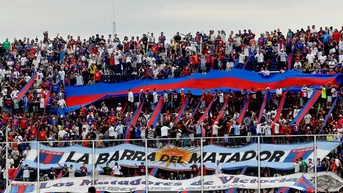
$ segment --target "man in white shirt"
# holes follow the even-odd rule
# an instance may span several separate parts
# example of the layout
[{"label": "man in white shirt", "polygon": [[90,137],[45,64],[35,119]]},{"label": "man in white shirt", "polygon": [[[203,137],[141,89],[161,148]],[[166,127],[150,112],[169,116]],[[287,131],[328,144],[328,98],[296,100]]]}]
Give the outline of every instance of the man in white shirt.
[{"label": "man in white shirt", "polygon": [[26,182],[30,181],[30,170],[27,164],[26,164],[24,168],[23,169],[23,181],[27,181]]},{"label": "man in white shirt", "polygon": [[155,108],[157,106],[158,100],[158,94],[156,90],[156,88],[154,88],[153,97],[153,101]]},{"label": "man in white shirt", "polygon": [[168,138],[168,131],[171,129],[167,126],[162,126],[161,129],[161,137],[164,138]]},{"label": "man in white shirt", "polygon": [[121,174],[121,167],[122,166],[118,165],[117,161],[112,169],[112,171],[115,177],[119,177]]},{"label": "man in white shirt", "polygon": [[134,106],[134,95],[131,89],[128,89],[128,109],[129,111],[133,111],[134,109],[133,110]]}]

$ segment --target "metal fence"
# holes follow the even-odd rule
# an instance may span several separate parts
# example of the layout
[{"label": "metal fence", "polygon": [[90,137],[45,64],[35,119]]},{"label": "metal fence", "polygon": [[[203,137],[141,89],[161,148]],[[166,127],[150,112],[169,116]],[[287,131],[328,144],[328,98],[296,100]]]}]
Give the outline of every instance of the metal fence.
[{"label": "metal fence", "polygon": [[[231,136],[208,138],[201,138],[182,136],[186,138],[167,138],[128,140],[123,139],[113,140],[102,140],[101,136],[97,141],[58,141],[7,143],[1,144],[2,147],[7,147],[5,153],[6,167],[19,167],[24,168],[16,173],[15,180],[11,179],[9,173],[5,180],[7,185],[14,181],[27,181],[40,187],[45,178],[51,180],[65,177],[60,175],[65,163],[68,168],[71,164],[76,170],[80,170],[85,161],[87,170],[85,175],[76,171],[75,178],[83,175],[90,176],[93,184],[101,176],[111,176],[120,178],[144,175],[146,182],[154,175],[158,178],[173,179],[173,175],[182,180],[193,179],[196,175],[204,182],[204,176],[218,173],[233,175],[237,174],[257,177],[257,178],[282,176],[303,173],[310,177],[316,192],[329,188],[324,184],[318,184],[318,177],[322,171],[318,167],[317,159],[323,160],[328,156],[334,159],[341,154],[341,135],[334,135],[308,135],[286,136]],[[112,169],[116,162],[121,167],[120,174],[104,174],[104,168],[107,162]],[[297,170],[295,159],[304,159],[308,168]],[[207,192],[206,184],[200,182],[194,190],[201,192]],[[197,174],[191,170],[194,160],[198,168]],[[23,171],[27,163],[30,173],[28,178]],[[260,192],[263,188],[260,180],[255,188]],[[146,184],[145,191],[156,191]],[[141,165],[145,167],[144,174],[139,171]],[[55,168],[55,173],[51,172],[51,168]],[[308,160],[312,158],[312,166]],[[157,168],[159,172],[152,174]]]}]

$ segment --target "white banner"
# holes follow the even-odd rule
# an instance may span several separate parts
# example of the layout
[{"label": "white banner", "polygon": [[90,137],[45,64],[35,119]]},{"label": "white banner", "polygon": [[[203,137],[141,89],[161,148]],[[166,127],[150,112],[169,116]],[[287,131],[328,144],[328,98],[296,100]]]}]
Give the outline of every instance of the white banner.
[{"label": "white banner", "polygon": [[[258,183],[259,181],[257,177],[253,177],[241,175],[233,175],[220,174],[214,175],[204,176],[204,191],[215,190],[225,190],[234,187],[240,189],[242,193],[252,193],[255,191],[249,191],[258,189]],[[133,177],[123,177],[97,176],[94,184],[97,189],[109,192],[132,192],[138,190],[144,190],[146,187],[146,181],[145,176]],[[88,176],[89,177],[67,178],[63,178],[44,182],[40,182],[40,188],[39,192],[78,192],[82,193],[87,192],[88,187],[92,185],[92,177]],[[198,177],[186,180],[164,180],[149,176],[148,181],[149,187],[149,191],[168,191],[177,192],[185,190],[192,191],[201,191],[201,178]],[[261,185],[261,189],[268,190],[271,192],[281,187],[288,187],[300,190],[304,187],[296,186],[295,184],[299,178],[303,175],[313,183],[314,181],[314,174],[306,174],[298,173],[290,175],[278,177],[262,178],[260,179]],[[343,185],[343,180],[335,174],[330,172],[322,172],[318,174],[318,185],[319,191],[323,191],[325,189],[329,189],[330,192],[337,192]],[[11,192],[23,192],[27,193],[32,192],[37,192],[37,184],[33,182],[25,182],[13,181],[10,186],[6,191]]]}]

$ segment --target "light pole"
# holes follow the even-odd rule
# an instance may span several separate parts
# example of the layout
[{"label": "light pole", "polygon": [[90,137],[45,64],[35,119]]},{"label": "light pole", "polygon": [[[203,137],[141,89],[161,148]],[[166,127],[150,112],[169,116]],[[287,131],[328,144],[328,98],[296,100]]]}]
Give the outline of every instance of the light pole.
[{"label": "light pole", "polygon": [[115,14],[115,0],[112,0],[112,8],[113,22],[113,33],[116,34],[116,29]]}]

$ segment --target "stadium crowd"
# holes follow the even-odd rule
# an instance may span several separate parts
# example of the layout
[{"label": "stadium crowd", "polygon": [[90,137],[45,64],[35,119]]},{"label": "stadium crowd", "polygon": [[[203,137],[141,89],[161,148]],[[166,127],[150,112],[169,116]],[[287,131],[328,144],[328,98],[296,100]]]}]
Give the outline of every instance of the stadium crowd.
[{"label": "stadium crowd", "polygon": [[[186,90],[179,91],[166,89],[162,94],[152,90],[143,90],[136,96],[129,90],[126,98],[110,98],[85,106],[76,111],[64,112],[66,107],[64,86],[78,86],[94,84],[101,82],[118,82],[136,79],[161,79],[182,77],[198,72],[205,74],[211,70],[230,70],[235,67],[257,72],[267,76],[272,72],[282,73],[289,70],[315,74],[333,74],[340,73],[343,59],[343,31],[330,27],[320,28],[308,26],[306,30],[288,31],[285,35],[279,30],[264,33],[257,36],[250,30],[227,33],[221,29],[216,33],[212,30],[208,33],[184,34],[178,33],[168,41],[162,32],[158,37],[151,33],[145,34],[141,37],[125,37],[121,40],[116,34],[112,36],[96,35],[86,39],[70,36],[64,38],[58,35],[52,39],[46,31],[42,40],[25,38],[11,42],[7,39],[0,45],[0,81],[1,85],[0,102],[0,142],[12,142],[9,148],[10,157],[6,163],[5,151],[6,147],[2,145],[2,156],[0,162],[4,173],[6,167],[22,167],[22,180],[29,181],[36,180],[30,173],[30,168],[21,164],[28,154],[30,148],[27,142],[37,140],[55,147],[68,146],[75,143],[65,141],[81,140],[80,145],[91,148],[91,144],[85,140],[97,140],[96,147],[101,148],[119,144],[113,139],[123,139],[127,136],[125,131],[129,129],[130,143],[141,145],[140,139],[160,139],[148,142],[149,147],[160,148],[168,142],[180,147],[199,146],[198,137],[206,137],[204,144],[214,143],[229,147],[237,147],[254,142],[253,136],[264,136],[261,142],[278,144],[301,142],[311,140],[305,135],[314,134],[328,134],[325,140],[342,140],[341,134],[343,126],[342,105],[343,90],[341,85],[323,85],[321,96],[300,124],[293,127],[289,124],[299,113],[314,91],[311,85],[302,85],[299,93],[287,92],[286,101],[279,119],[275,120],[282,93],[282,87],[272,91],[268,88],[247,88],[238,93],[228,90],[218,90],[213,93],[204,90],[201,96],[197,96]],[[313,172],[313,165],[317,164],[319,171],[329,170],[342,175],[342,167],[339,153],[341,149],[337,149],[327,159],[306,163],[301,160],[294,162],[295,172]],[[72,168],[61,164],[61,168],[53,168],[48,172],[41,171],[42,180],[55,179],[61,169],[64,176],[78,176],[87,175],[87,168]],[[104,174],[111,175],[112,168],[115,175],[142,175],[146,169],[144,165],[122,172],[121,166],[115,165],[103,170]],[[172,179],[183,179],[198,175],[199,166],[194,165],[189,171],[172,174],[159,173],[158,177]],[[164,98],[164,105],[156,127],[147,124],[161,96]],[[132,115],[144,100],[144,106],[136,125],[129,125]],[[249,99],[250,104],[242,122],[237,121],[244,104]],[[17,97],[21,89],[33,78],[34,82],[29,90],[21,97]],[[204,173],[231,172],[222,170],[218,167],[214,169],[204,169]],[[259,121],[259,115],[265,94],[267,98],[266,107]],[[326,123],[325,119],[336,97],[338,101]],[[179,121],[174,122],[181,107],[188,101]],[[266,176],[277,175],[278,171],[265,170]],[[202,122],[198,121],[205,112],[205,118]],[[243,137],[232,140],[229,136]],[[253,169],[247,169],[253,173],[257,172]],[[274,135],[287,135],[280,138]],[[210,111],[206,110],[210,103]],[[224,110],[222,115],[221,110],[224,105]]]}]

